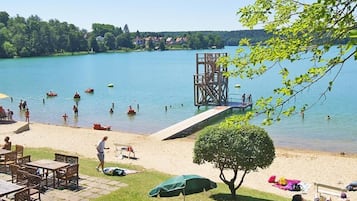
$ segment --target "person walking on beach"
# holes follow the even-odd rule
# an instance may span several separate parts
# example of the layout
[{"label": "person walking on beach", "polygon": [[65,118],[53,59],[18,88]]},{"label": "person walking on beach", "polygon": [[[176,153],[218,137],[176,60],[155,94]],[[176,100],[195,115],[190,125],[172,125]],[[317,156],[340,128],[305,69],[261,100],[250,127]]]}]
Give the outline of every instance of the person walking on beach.
[{"label": "person walking on beach", "polygon": [[99,160],[99,163],[97,167],[96,168],[97,171],[100,171],[100,167],[102,172],[104,168],[104,149],[110,149],[106,147],[105,146],[105,142],[107,141],[108,137],[106,136],[104,136],[102,140],[98,143],[96,147],[97,151],[97,156]]}]

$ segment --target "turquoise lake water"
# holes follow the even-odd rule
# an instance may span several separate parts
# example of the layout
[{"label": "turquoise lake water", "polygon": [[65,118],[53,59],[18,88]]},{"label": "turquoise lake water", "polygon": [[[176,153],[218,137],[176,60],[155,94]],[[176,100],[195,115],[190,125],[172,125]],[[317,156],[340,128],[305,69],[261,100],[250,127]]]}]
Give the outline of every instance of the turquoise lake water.
[{"label": "turquoise lake water", "polygon": [[[113,53],[60,57],[23,58],[19,59],[0,59],[0,92],[13,97],[13,102],[8,99],[1,99],[0,104],[14,111],[14,119],[24,121],[24,114],[18,108],[19,100],[26,100],[31,113],[30,117],[31,121],[52,124],[85,127],[92,127],[93,123],[100,123],[104,125],[109,125],[115,130],[143,134],[150,134],[197,114],[206,108],[199,110],[194,106],[193,93],[193,77],[196,66],[196,53],[223,52],[233,55],[237,47],[227,47],[221,50],[182,50],[178,51]],[[338,78],[331,93],[327,93],[327,100],[318,102],[313,108],[305,112],[304,120],[299,114],[266,128],[277,146],[357,153],[357,123],[356,87],[357,81],[355,77],[357,72],[355,60],[345,64]],[[256,97],[271,95],[271,89],[279,85],[280,80],[273,71],[255,80],[241,80],[237,78],[231,78],[229,82],[229,94],[233,97],[239,97],[244,93],[253,95],[253,102]],[[317,99],[330,80],[326,79],[321,83],[309,89],[295,102],[305,102],[310,104]],[[78,118],[74,117],[72,108],[75,103],[73,96],[78,91],[82,97],[78,103],[79,113]],[[137,115],[128,118],[126,112],[129,104],[137,111]],[[288,64],[299,70],[308,64],[301,62],[297,64]],[[45,94],[51,90],[58,93],[57,97],[47,98]],[[95,89],[94,94],[83,93],[89,87]],[[69,116],[66,124],[62,117],[65,112]],[[114,102],[114,113],[110,115],[109,110]],[[233,87],[236,83],[242,85],[239,90]],[[114,83],[113,89],[106,86],[110,83]],[[259,125],[261,117],[253,121]],[[332,116],[330,120],[325,119],[327,115]]]}]

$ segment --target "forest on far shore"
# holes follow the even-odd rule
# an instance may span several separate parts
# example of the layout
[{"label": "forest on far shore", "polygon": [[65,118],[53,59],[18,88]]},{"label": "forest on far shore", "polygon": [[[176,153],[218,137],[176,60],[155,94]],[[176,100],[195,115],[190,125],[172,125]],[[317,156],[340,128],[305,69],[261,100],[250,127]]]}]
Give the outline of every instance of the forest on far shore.
[{"label": "forest on far shore", "polygon": [[252,43],[266,40],[269,36],[262,30],[221,31],[154,32],[141,32],[138,30],[132,33],[126,23],[123,28],[107,24],[92,23],[92,31],[88,31],[71,24],[54,19],[47,21],[43,21],[39,16],[35,15],[25,18],[18,15],[14,17],[10,17],[8,13],[4,11],[0,11],[0,58],[29,57],[62,54],[89,53],[115,51],[148,50],[146,51],[156,50],[185,49],[219,49],[225,46],[236,46],[242,38],[249,38]]}]

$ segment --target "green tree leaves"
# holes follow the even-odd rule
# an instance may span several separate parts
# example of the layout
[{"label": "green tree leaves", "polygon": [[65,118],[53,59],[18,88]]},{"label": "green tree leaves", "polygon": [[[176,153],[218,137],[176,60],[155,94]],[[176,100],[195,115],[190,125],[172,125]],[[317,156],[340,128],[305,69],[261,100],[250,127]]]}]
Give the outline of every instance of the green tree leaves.
[{"label": "green tree leaves", "polygon": [[[265,130],[259,127],[246,124],[240,124],[232,125],[228,122],[225,123],[209,127],[203,130],[195,143],[194,152],[194,157],[193,161],[198,164],[202,164],[206,162],[212,163],[217,168],[220,170],[220,178],[224,183],[228,185],[232,195],[235,196],[237,190],[243,182],[245,175],[252,171],[255,171],[259,168],[267,168],[273,161],[275,157],[275,150],[273,142]],[[226,178],[225,171],[227,170],[233,172],[233,177],[230,179]],[[238,171],[242,171],[243,175],[237,185],[235,183],[238,175]]]},{"label": "green tree leaves", "polygon": [[[357,59],[357,48],[355,47],[357,38],[356,23],[356,16],[357,2],[352,0],[342,1],[319,0],[310,4],[293,0],[258,0],[253,4],[240,9],[238,13],[241,23],[249,28],[253,28],[258,25],[263,26],[266,32],[271,35],[271,38],[256,44],[250,44],[248,39],[244,39],[239,43],[247,48],[238,48],[237,53],[233,58],[222,58],[219,62],[226,66],[232,65],[236,67],[231,72],[227,73],[230,76],[236,76],[245,79],[253,79],[259,76],[264,76],[265,72],[270,69],[277,68],[281,81],[281,86],[274,89],[271,97],[258,99],[255,108],[258,113],[266,113],[266,118],[262,124],[270,124],[281,119],[280,115],[285,115],[289,116],[301,110],[309,110],[308,104],[304,103],[296,104],[295,99],[299,94],[308,89],[317,82],[321,80],[328,74],[335,74],[327,84],[326,89],[321,92],[321,97],[325,97],[326,93],[332,90],[336,78],[343,67],[343,63],[352,58]],[[291,73],[293,69],[289,68],[289,63],[298,62],[303,60],[308,61],[308,66],[303,66],[306,70],[302,74]],[[334,51],[330,51],[333,47]]]}]

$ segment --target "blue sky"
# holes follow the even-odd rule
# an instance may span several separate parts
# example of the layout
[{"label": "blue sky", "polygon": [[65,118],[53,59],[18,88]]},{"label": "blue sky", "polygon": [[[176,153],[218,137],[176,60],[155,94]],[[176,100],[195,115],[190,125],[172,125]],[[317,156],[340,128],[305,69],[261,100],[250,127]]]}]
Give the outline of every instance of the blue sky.
[{"label": "blue sky", "polygon": [[130,32],[134,32],[138,30],[141,32],[150,31],[156,32],[163,31],[203,31],[207,30],[220,31],[227,31],[247,29],[241,26],[238,20],[237,12],[239,8],[253,2],[253,0],[226,0],[222,1],[212,0],[191,0],[184,1],[162,0],[155,0],[151,1],[145,0],[128,0],[124,1],[118,0],[85,0],[56,0],[1,0],[0,11],[5,11],[12,17],[19,15],[26,18],[32,15],[38,15],[42,20],[47,21],[50,19],[57,19],[62,22],[65,21],[84,29],[91,30],[91,23],[98,23],[110,24],[123,28],[125,24],[128,24]]}]

